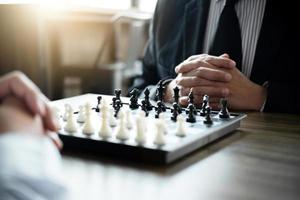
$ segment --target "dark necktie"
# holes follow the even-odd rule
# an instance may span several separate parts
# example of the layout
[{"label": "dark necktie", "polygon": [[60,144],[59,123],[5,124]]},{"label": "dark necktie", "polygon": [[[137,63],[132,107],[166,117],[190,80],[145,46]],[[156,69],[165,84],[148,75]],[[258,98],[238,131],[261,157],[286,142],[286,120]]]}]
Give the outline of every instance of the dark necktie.
[{"label": "dark necktie", "polygon": [[242,55],[241,32],[237,15],[235,11],[235,3],[239,1],[237,0],[226,0],[226,2],[222,12],[219,19],[218,26],[217,30],[216,31],[215,36],[209,51],[209,54],[213,55],[218,56],[222,54],[227,53],[229,54],[230,58],[234,60],[238,69],[241,69]]}]

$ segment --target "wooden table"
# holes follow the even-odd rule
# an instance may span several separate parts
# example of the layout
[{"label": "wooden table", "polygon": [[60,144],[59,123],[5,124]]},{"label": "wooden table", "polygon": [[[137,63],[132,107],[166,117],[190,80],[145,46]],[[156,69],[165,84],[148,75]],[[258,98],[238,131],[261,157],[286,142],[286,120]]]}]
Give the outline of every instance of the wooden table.
[{"label": "wooden table", "polygon": [[175,200],[226,199],[230,200],[239,199],[278,199],[282,200],[293,199],[300,199],[300,116],[281,114],[248,113],[248,117],[242,121],[241,128],[229,135],[197,151],[173,164],[165,166],[160,166],[101,157],[68,153],[63,153],[63,165],[66,181],[69,186],[72,200],[82,200],[98,199],[109,200],[114,199],[127,200],[147,200],[166,199]]}]

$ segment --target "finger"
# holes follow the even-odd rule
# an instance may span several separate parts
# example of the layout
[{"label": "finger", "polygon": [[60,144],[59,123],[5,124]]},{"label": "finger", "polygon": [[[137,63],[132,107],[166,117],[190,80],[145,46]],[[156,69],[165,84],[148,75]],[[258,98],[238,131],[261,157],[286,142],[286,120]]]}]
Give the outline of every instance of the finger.
[{"label": "finger", "polygon": [[18,72],[13,72],[6,76],[0,80],[1,85],[0,88],[0,99],[2,99],[7,96],[12,95],[13,95],[18,98],[25,102],[27,107],[29,108],[29,110],[35,114],[39,114],[43,116],[44,116],[45,112],[45,108],[44,106],[40,95],[41,93],[37,87],[22,73]]},{"label": "finger", "polygon": [[179,95],[182,96],[188,96],[189,92],[190,92],[190,88],[188,87],[182,87],[180,90]]},{"label": "finger", "polygon": [[43,121],[45,129],[51,131],[57,132],[58,128],[58,122],[54,114],[54,112],[52,108],[47,104],[45,104],[46,106],[46,113],[44,117],[43,116]]},{"label": "finger", "polygon": [[190,61],[186,61],[180,64],[175,68],[175,72],[178,73],[186,73],[196,69],[200,67],[214,68],[214,66],[209,63],[205,61],[203,60],[205,59],[197,59]]},{"label": "finger", "polygon": [[214,110],[219,110],[220,108],[220,104],[218,103],[213,103],[215,102],[209,104],[209,105],[212,109],[212,110],[216,111]]},{"label": "finger", "polygon": [[[202,104],[203,100],[203,96],[205,95],[194,95],[194,102],[198,102]],[[211,97],[210,95],[209,99],[209,103],[219,103],[221,98],[219,97]]]},{"label": "finger", "polygon": [[193,90],[194,95],[198,95],[202,96],[207,95],[213,97],[217,97],[219,98],[226,97],[228,96],[230,92],[228,88],[224,87],[220,87],[204,86],[200,86],[198,87],[194,87]]},{"label": "finger", "polygon": [[186,96],[181,96],[179,99],[179,104],[183,107],[187,107],[187,106],[189,102],[188,101],[188,97]]},{"label": "finger", "polygon": [[221,57],[230,58],[228,54],[226,53],[225,53],[220,56]]},{"label": "finger", "polygon": [[195,75],[201,78],[202,78],[213,81],[228,82],[232,79],[232,75],[229,73],[225,72],[221,70],[219,70],[208,68],[200,67],[200,69],[199,67],[195,73]]},{"label": "finger", "polygon": [[47,134],[49,137],[53,142],[58,149],[62,149],[63,145],[63,143],[58,136],[58,134],[54,132],[47,132]]},{"label": "finger", "polygon": [[216,86],[221,85],[217,83],[219,82],[212,81],[195,76],[188,77],[184,76],[180,76],[182,77],[179,77],[175,80],[177,85],[179,85],[183,87],[190,87],[188,88],[199,86]]},{"label": "finger", "polygon": [[[29,89],[26,91],[24,91],[23,98],[26,104],[26,105],[33,114],[38,114],[43,117],[46,115],[46,110],[44,101],[42,99],[38,93]],[[22,96],[19,96],[17,97],[22,98]]]},{"label": "finger", "polygon": [[219,67],[226,68],[230,69],[235,67],[236,65],[235,61],[231,60],[228,55],[229,54],[223,54],[223,55],[216,57],[218,56],[213,56],[207,55],[209,56],[205,57],[205,61],[215,66]]}]

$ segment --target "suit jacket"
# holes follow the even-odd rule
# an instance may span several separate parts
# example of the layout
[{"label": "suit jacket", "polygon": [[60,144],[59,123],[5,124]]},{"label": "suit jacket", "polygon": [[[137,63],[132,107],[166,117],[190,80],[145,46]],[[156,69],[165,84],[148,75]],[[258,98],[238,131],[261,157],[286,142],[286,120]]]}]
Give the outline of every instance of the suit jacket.
[{"label": "suit jacket", "polygon": [[[298,68],[299,68],[298,55],[299,39],[300,35],[297,27],[299,16],[299,11],[296,10],[297,6],[285,2],[274,0],[267,0],[263,21],[256,49],[252,71],[250,79],[254,82],[261,85],[268,80],[268,93],[264,111],[279,112],[300,113],[299,91]],[[135,80],[134,87],[142,89],[149,85],[155,85],[159,80],[164,79],[175,78],[176,76],[174,69],[177,65],[189,57],[189,56],[202,53],[202,48],[209,8],[209,0],[159,0],[155,11],[154,16],[150,30],[150,35],[143,60],[143,74]]]}]

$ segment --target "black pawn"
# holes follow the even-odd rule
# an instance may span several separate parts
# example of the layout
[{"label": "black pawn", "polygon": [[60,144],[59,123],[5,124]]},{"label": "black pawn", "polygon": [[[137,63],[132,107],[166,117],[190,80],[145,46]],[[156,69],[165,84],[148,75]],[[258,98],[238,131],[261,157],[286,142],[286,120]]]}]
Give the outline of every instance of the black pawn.
[{"label": "black pawn", "polygon": [[220,101],[221,107],[221,109],[219,113],[219,118],[225,119],[230,117],[230,115],[228,111],[228,107],[227,109],[228,104],[227,100],[222,98]]},{"label": "black pawn", "polygon": [[159,101],[163,102],[163,98],[165,87],[163,85],[163,81],[160,81],[156,91],[156,100]]},{"label": "black pawn", "polygon": [[165,111],[166,109],[164,105],[161,101],[157,101],[157,107],[155,109],[156,111],[155,118],[159,118],[159,115],[160,113]]},{"label": "black pawn", "polygon": [[115,112],[114,117],[118,118],[117,117],[119,112],[122,106],[122,102],[118,99],[116,99],[115,102],[115,108],[114,106]]},{"label": "black pawn", "polygon": [[142,103],[141,108],[145,113],[146,117],[149,115],[148,108],[147,110],[147,105],[145,100],[141,100],[143,101],[140,103]]},{"label": "black pawn", "polygon": [[189,109],[190,107],[193,111],[195,116],[196,114],[197,116],[197,110],[194,104],[194,100],[193,91],[191,90],[188,96],[188,102],[189,102],[188,106],[188,110],[186,110],[186,114],[188,114],[190,109]]},{"label": "black pawn", "polygon": [[117,101],[116,97],[113,97],[112,100],[112,106],[115,111],[116,105],[116,99]]},{"label": "black pawn", "polygon": [[152,106],[153,107],[150,101],[150,97],[149,96],[150,92],[148,88],[146,88],[144,92],[145,98],[144,98],[146,106],[146,108],[148,111],[152,110]]},{"label": "black pawn", "polygon": [[121,101],[121,89],[115,89],[114,93],[115,91],[115,97],[116,99]]},{"label": "black pawn", "polygon": [[98,96],[97,99],[97,105],[95,110],[96,112],[100,112],[99,104],[100,105],[101,104],[102,96]]},{"label": "black pawn", "polygon": [[174,95],[173,93],[174,102],[178,104],[179,104],[179,88],[177,86],[173,89]]},{"label": "black pawn", "polygon": [[194,123],[196,122],[195,114],[193,113],[195,113],[194,110],[195,109],[193,105],[191,104],[189,104],[188,109],[188,117],[186,119],[187,122]]},{"label": "black pawn", "polygon": [[208,105],[206,108],[206,113],[205,120],[203,122],[204,124],[211,125],[213,122],[210,115],[211,111],[211,109]]},{"label": "black pawn", "polygon": [[200,112],[200,116],[206,116],[206,107],[209,106],[209,96],[208,95],[204,95],[203,98],[202,104]]},{"label": "black pawn", "polygon": [[135,88],[129,93],[130,95],[130,103],[129,107],[132,109],[137,109],[139,107],[138,102],[138,96],[139,90]]},{"label": "black pawn", "polygon": [[112,106],[116,111],[116,105],[117,107],[116,103],[118,99],[120,104],[121,103],[122,104],[120,96],[121,96],[121,89],[115,89],[114,91],[115,97],[112,98]]},{"label": "black pawn", "polygon": [[177,117],[180,113],[179,112],[180,109],[178,104],[175,102],[173,103],[173,107],[171,111],[172,113],[171,120],[176,122],[177,121]]}]

